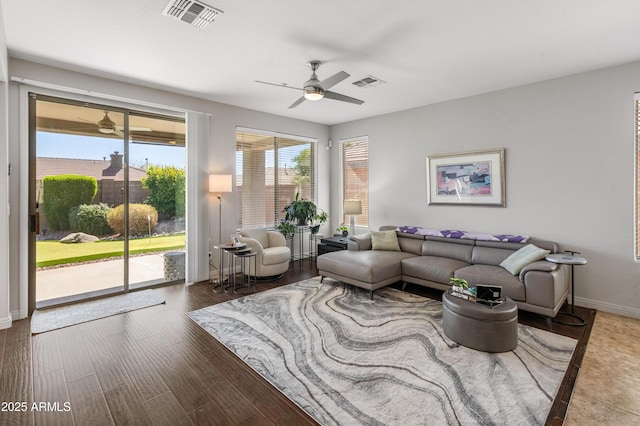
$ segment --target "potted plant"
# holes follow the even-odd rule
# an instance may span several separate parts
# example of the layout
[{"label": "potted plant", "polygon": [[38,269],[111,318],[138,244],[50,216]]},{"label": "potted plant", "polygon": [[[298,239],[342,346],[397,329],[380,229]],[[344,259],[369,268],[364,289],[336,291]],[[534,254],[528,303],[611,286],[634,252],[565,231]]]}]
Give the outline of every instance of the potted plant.
[{"label": "potted plant", "polygon": [[458,291],[462,292],[463,290],[467,290],[469,287],[468,283],[465,279],[457,278],[451,278],[450,281],[450,285],[451,283],[453,287],[457,287],[456,291]]},{"label": "potted plant", "polygon": [[283,221],[275,228],[281,233],[282,233],[285,238],[291,238],[295,233],[295,227],[291,222],[287,221]]},{"label": "potted plant", "polygon": [[336,227],[336,231],[341,232],[343,236],[344,237],[348,236],[349,228],[343,224],[341,224],[337,229]]},{"label": "potted plant", "polygon": [[315,219],[314,220],[314,224],[311,228],[311,233],[313,234],[317,234],[319,230],[321,224],[327,221],[329,216],[327,214],[323,209],[322,212],[316,215]]},{"label": "potted plant", "polygon": [[468,283],[465,279],[457,278],[450,278],[450,284],[452,284],[451,294],[458,297],[475,302],[476,300],[476,287],[469,287]]},{"label": "potted plant", "polygon": [[296,193],[295,200],[286,206],[283,211],[286,213],[285,220],[290,221],[296,220],[298,226],[305,226],[316,217],[316,206],[313,202],[300,197],[300,193]]}]

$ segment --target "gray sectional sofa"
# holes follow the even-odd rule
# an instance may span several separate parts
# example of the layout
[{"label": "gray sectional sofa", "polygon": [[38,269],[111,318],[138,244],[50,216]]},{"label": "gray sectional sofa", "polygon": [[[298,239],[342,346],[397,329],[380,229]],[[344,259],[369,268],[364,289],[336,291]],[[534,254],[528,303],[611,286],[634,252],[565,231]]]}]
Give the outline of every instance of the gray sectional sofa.
[{"label": "gray sectional sofa", "polygon": [[[513,253],[529,243],[554,253],[559,251],[558,243],[530,238],[526,244],[509,242],[479,240],[470,238],[450,238],[397,232],[400,251],[372,250],[370,234],[350,237],[349,250],[327,253],[318,257],[317,264],[320,275],[363,288],[371,291],[398,282],[410,283],[442,290],[451,288],[450,279],[454,277],[466,279],[470,286],[489,284],[502,286],[503,295],[513,299],[520,309],[554,318],[566,299],[568,293],[570,272],[567,266],[543,260],[530,263],[516,276],[498,265]],[[385,226],[380,230],[396,230],[396,226]]]}]

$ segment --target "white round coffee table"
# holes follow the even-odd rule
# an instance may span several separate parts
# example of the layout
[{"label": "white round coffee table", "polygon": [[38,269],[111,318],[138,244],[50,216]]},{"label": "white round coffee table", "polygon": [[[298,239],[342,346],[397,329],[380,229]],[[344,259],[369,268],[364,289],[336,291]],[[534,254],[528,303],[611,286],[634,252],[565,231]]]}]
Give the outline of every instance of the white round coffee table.
[{"label": "white round coffee table", "polygon": [[566,315],[577,319],[580,322],[568,322],[556,321],[556,323],[573,326],[582,326],[586,325],[586,321],[575,313],[575,302],[574,279],[574,265],[583,265],[587,263],[587,259],[580,256],[575,256],[580,252],[569,251],[565,253],[550,254],[546,256],[545,260],[555,263],[562,264],[566,264],[571,266],[571,312],[558,312],[558,314]]}]

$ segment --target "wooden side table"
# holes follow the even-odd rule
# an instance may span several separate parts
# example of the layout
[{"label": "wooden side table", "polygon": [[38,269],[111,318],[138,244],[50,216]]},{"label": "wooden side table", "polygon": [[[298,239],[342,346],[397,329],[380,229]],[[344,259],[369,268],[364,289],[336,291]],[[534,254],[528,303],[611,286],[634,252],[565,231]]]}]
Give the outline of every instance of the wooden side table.
[{"label": "wooden side table", "polygon": [[556,321],[557,323],[565,325],[576,326],[582,326],[586,325],[586,321],[575,313],[575,302],[574,279],[574,265],[584,265],[587,263],[587,259],[580,256],[575,256],[581,252],[571,251],[564,252],[566,253],[551,254],[545,257],[545,260],[556,263],[570,265],[571,269],[571,312],[558,312],[558,314],[566,315],[574,318],[578,320],[578,322],[573,321],[571,322]]}]

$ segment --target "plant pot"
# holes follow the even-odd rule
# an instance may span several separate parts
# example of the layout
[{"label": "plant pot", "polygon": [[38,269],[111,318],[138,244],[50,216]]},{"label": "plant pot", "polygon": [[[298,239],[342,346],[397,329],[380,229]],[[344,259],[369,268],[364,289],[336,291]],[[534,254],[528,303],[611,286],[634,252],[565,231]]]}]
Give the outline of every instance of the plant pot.
[{"label": "plant pot", "polygon": [[306,226],[307,224],[307,222],[303,219],[298,219],[297,226]]},{"label": "plant pot", "polygon": [[310,228],[312,234],[317,234],[319,230],[320,226],[321,225],[315,225]]},{"label": "plant pot", "polygon": [[342,235],[343,237],[347,237],[348,235],[348,231],[342,231]]}]

